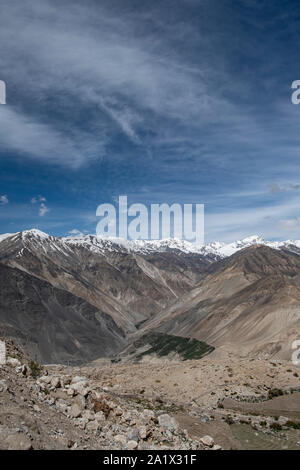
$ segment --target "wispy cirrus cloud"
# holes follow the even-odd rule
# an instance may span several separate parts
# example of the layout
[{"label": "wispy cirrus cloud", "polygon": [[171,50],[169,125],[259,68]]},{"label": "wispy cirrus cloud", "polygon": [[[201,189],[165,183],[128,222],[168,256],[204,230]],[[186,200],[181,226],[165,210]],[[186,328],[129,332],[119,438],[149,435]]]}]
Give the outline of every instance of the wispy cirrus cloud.
[{"label": "wispy cirrus cloud", "polygon": [[[59,4],[59,8],[51,2],[44,0],[38,3],[29,0],[21,4],[13,0],[5,3],[3,10],[3,27],[0,32],[0,40],[5,43],[5,50],[0,59],[1,66],[6,72],[8,84],[22,94],[25,99],[32,101],[32,106],[17,108],[7,108],[1,113],[2,145],[13,150],[22,151],[26,156],[68,166],[78,166],[104,153],[109,140],[113,138],[115,132],[103,114],[113,121],[129,140],[136,144],[142,144],[145,126],[152,133],[160,132],[161,120],[169,119],[184,127],[189,126],[198,128],[201,122],[213,122],[223,110],[232,108],[229,101],[214,94],[200,68],[182,62],[182,57],[172,54],[166,38],[153,40],[154,36],[144,37],[140,34],[136,38],[134,31],[138,18],[134,12],[125,12],[124,16],[114,15],[107,6],[95,5],[91,2],[90,9],[77,3]],[[86,116],[95,105],[99,110],[94,126],[83,139],[82,121],[74,123],[73,112],[77,105]],[[49,99],[54,100],[57,106],[56,121],[50,120],[45,104]],[[156,18],[150,15],[149,20],[155,26]],[[15,128],[15,138],[10,137]],[[207,76],[208,63],[204,67]],[[98,20],[95,24],[93,12]],[[12,28],[15,32],[14,36],[10,34]]]},{"label": "wispy cirrus cloud", "polygon": [[20,156],[60,165],[76,168],[82,164],[85,160],[101,156],[103,152],[103,142],[90,142],[87,135],[83,132],[74,133],[74,135],[63,132],[47,122],[45,123],[23,112],[19,109],[7,105],[1,108],[0,117],[0,129],[1,149],[15,152]]},{"label": "wispy cirrus cloud", "polygon": [[[27,165],[46,181],[52,179],[51,212],[41,220],[48,227],[60,218],[53,199],[68,208],[97,207],[100,190],[109,201],[113,194],[136,192],[137,202],[155,198],[206,203],[208,238],[238,237],[242,220],[247,234],[255,229],[278,232],[277,221],[298,217],[298,208],[294,203],[287,209],[287,200],[298,188],[295,176],[299,171],[299,108],[290,103],[290,84],[297,76],[299,16],[296,9],[289,12],[287,21],[286,7],[278,1],[242,2],[212,0],[176,2],[169,0],[158,2],[126,2],[119,0],[86,1],[30,0],[2,0],[0,39],[2,46],[0,57],[1,77],[7,84],[7,105],[0,108],[0,157],[17,176],[11,177],[10,185],[25,187],[27,201],[32,193],[21,173]],[[65,233],[75,226],[81,230],[80,221],[66,219],[68,223]],[[38,187],[33,193],[50,194],[42,187]],[[1,191],[10,194],[11,186],[3,185]],[[279,209],[277,219],[272,213],[271,206]],[[39,220],[37,206],[31,209]]]}]

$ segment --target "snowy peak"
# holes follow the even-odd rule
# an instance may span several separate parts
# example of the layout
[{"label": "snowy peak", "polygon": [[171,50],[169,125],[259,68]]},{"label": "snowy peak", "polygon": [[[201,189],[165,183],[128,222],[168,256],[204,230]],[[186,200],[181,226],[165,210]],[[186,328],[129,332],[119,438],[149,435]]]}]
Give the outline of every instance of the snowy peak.
[{"label": "snowy peak", "polygon": [[173,252],[187,254],[197,254],[215,259],[225,258],[232,255],[240,250],[255,245],[263,245],[268,246],[274,249],[283,249],[300,254],[300,240],[272,241],[265,241],[260,235],[253,235],[231,243],[217,242],[212,242],[202,246],[198,246],[187,241],[174,238],[159,240],[127,240],[119,238],[102,238],[95,235],[82,235],[63,237],[59,238],[51,236],[35,228],[12,234],[6,234],[0,235],[0,243],[21,243],[29,249],[31,245],[40,246],[43,251],[52,250],[63,252],[69,256],[75,247],[79,248],[81,247],[95,253],[102,254],[109,252],[137,253],[141,255],[162,252]]},{"label": "snowy peak", "polygon": [[34,229],[26,230],[21,232],[23,238],[37,237],[41,239],[48,239],[52,238],[51,236],[37,229],[33,228]]},{"label": "snowy peak", "polygon": [[173,238],[160,240],[127,240],[120,238],[103,238],[90,235],[85,236],[65,237],[61,240],[69,245],[78,246],[82,246],[89,247],[94,250],[101,250],[106,249],[113,251],[120,249],[123,251],[133,252],[145,254],[154,252],[177,251],[187,253],[200,253],[202,248],[183,240]]},{"label": "snowy peak", "polygon": [[269,243],[265,242],[264,239],[257,235],[252,235],[254,236],[247,237],[244,239],[236,241],[232,243],[223,245],[221,248],[219,248],[218,252],[221,257],[225,257],[230,256],[236,252],[242,249],[250,247],[250,246],[259,244],[266,245]]}]

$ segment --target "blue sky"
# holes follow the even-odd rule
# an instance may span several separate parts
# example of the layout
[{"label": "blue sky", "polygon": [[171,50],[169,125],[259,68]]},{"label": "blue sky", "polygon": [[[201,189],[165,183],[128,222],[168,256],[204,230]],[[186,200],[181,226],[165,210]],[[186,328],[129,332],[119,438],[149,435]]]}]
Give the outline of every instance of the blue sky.
[{"label": "blue sky", "polygon": [[113,203],[119,195],[128,195],[129,203],[205,203],[206,241],[218,240],[229,241],[257,233],[269,239],[300,238],[300,106],[291,104],[291,83],[300,78],[300,5],[298,1],[271,0],[169,0],[29,1],[1,0],[0,59],[0,79],[7,83],[7,105],[0,105],[0,233],[37,227],[53,235],[65,235],[74,230],[94,234],[97,225],[96,208],[100,203]]}]

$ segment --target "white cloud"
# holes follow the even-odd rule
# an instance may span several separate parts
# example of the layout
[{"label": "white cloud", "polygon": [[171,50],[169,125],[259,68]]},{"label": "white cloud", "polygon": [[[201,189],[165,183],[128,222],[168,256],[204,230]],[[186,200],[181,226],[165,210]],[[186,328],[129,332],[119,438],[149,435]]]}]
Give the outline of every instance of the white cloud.
[{"label": "white cloud", "polygon": [[42,196],[38,195],[40,196],[35,196],[31,198],[30,202],[32,203],[30,204],[36,204],[38,202],[46,202],[46,198],[43,196]]},{"label": "white cloud", "polygon": [[48,212],[51,210],[43,203],[41,203],[39,209],[39,216],[43,216]]},{"label": "white cloud", "polygon": [[[208,74],[210,69],[208,62],[203,60],[202,70],[184,63],[184,58],[171,49],[167,38],[163,39],[155,35],[135,37],[134,30],[140,21],[134,12],[124,15],[112,14],[98,3],[96,9],[69,2],[58,9],[50,2],[41,0],[37,6],[35,1],[29,0],[23,5],[14,0],[4,2],[0,42],[5,45],[1,58],[2,67],[13,77],[16,86],[43,104],[45,99],[56,94],[58,106],[63,110],[65,97],[73,97],[74,106],[97,106],[114,121],[129,139],[138,144],[143,140],[139,134],[141,123],[154,133],[161,130],[159,119],[174,119],[183,125],[199,128],[203,122],[213,121],[223,114],[228,122],[232,106],[209,88]],[[78,167],[92,158],[104,156],[108,139],[102,113],[98,112],[99,122],[95,122],[96,132],[87,136],[79,129],[59,129],[59,120],[50,125],[7,106],[0,123],[0,134],[2,145],[24,153],[29,157],[74,167]],[[152,19],[149,11],[149,21],[156,25],[158,11]],[[188,33],[192,34],[191,27],[187,25]],[[15,35],[9,34],[13,28]],[[97,18],[97,27],[95,23],[95,14]]]},{"label": "white cloud", "polygon": [[300,217],[291,217],[291,218],[279,220],[278,225],[278,226],[280,229],[293,231],[294,230],[299,230],[300,224]]},{"label": "white cloud", "polygon": [[67,233],[72,237],[82,236],[83,234],[83,232],[82,232],[77,229],[73,229]]},{"label": "white cloud", "polygon": [[294,230],[299,229],[300,219],[296,214],[300,214],[300,203],[298,197],[284,202],[270,205],[263,205],[259,207],[254,207],[221,212],[217,214],[207,212],[205,218],[205,233],[206,241],[233,241],[254,234],[258,234],[267,239],[286,239],[287,237],[294,238],[295,235]]},{"label": "white cloud", "polygon": [[[96,155],[101,156],[102,142],[88,142],[85,134],[79,131],[77,135],[69,136],[49,125],[37,121],[32,117],[25,114],[20,110],[7,105],[1,108],[0,119],[0,133],[1,147],[14,150],[23,155],[24,154],[31,158],[45,161],[75,168],[81,165],[87,159],[93,158],[92,155]],[[98,149],[98,154],[95,150]]]},{"label": "white cloud", "polygon": [[8,204],[9,201],[7,195],[1,195],[0,198],[0,203],[1,205]]}]

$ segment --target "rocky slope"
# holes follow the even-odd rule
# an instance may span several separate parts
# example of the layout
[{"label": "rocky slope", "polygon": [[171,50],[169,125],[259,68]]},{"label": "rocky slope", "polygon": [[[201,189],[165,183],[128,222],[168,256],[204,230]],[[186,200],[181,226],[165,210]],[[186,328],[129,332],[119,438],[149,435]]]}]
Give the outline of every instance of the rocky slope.
[{"label": "rocky slope", "polygon": [[7,363],[0,366],[0,450],[79,449],[112,449],[117,450],[154,449],[167,449],[172,448],[185,450],[192,449],[220,449],[208,435],[202,439],[193,439],[188,434],[168,412],[168,404],[163,405],[159,403],[157,409],[149,404],[151,410],[139,402],[140,395],[124,395],[113,392],[104,387],[103,380],[94,378],[95,369],[87,369],[90,377],[79,375],[80,369],[57,367],[43,368],[24,356],[21,350],[12,341],[7,341]]},{"label": "rocky slope", "polygon": [[300,257],[294,254],[273,249],[265,246],[255,246],[243,250],[228,258],[211,266],[205,279],[196,287],[168,308],[162,311],[156,318],[145,323],[142,329],[143,333],[153,330],[161,331],[170,334],[194,337],[217,348],[221,347],[241,355],[256,354],[262,354],[287,358],[291,356],[291,343],[298,338],[300,329]]},{"label": "rocky slope", "polygon": [[[155,331],[177,336],[192,337],[205,342],[210,346],[228,349],[240,354],[263,354],[285,357],[290,354],[292,340],[298,339],[300,298],[299,293],[300,259],[298,255],[300,241],[266,242],[255,236],[228,245],[216,243],[198,247],[183,241],[174,240],[126,242],[118,239],[104,240],[92,236],[61,238],[56,238],[34,229],[16,234],[8,234],[0,236],[0,265],[3,273],[2,306],[0,321],[3,328],[24,340],[34,328],[33,306],[37,302],[42,315],[35,320],[39,326],[43,325],[27,343],[43,361],[64,360],[81,357],[83,361],[99,355],[115,355],[124,347],[135,342],[142,335]],[[56,356],[50,353],[50,344],[59,330],[60,339],[55,342]],[[15,291],[24,299],[20,304],[12,296]],[[85,353],[81,354],[81,344],[85,344]],[[90,347],[87,339],[90,334],[92,339]],[[5,266],[14,270],[3,272]],[[12,302],[14,314],[9,310]],[[45,311],[50,311],[46,321]],[[98,338],[103,338],[97,347]],[[22,283],[16,279],[22,276]]]},{"label": "rocky slope", "polygon": [[14,338],[21,344],[25,346],[27,351],[40,362],[47,363],[69,363],[73,364],[90,361],[101,356],[109,356],[120,350],[125,343],[125,338],[123,333],[108,315],[82,299],[64,290],[53,287],[48,283],[17,269],[11,268],[0,264],[0,331],[4,336]]},{"label": "rocky slope", "polygon": [[213,357],[215,353],[200,361],[194,360],[171,362],[160,360],[135,364],[122,363],[112,364],[108,360],[96,361],[83,367],[39,366],[9,339],[0,337],[6,341],[7,357],[6,364],[0,366],[0,449],[13,449],[17,450],[42,449],[163,450],[206,450],[259,448],[268,449],[299,449],[300,440],[299,405],[299,378],[296,367],[284,361],[242,360],[232,356]]},{"label": "rocky slope", "polygon": [[53,286],[64,289],[82,298],[102,311],[110,315],[119,327],[126,333],[135,331],[135,325],[158,312],[195,285],[201,278],[211,261],[205,257],[189,253],[174,252],[162,253],[157,257],[150,254],[144,255],[129,251],[122,246],[106,240],[99,240],[95,237],[88,237],[78,244],[78,240],[55,238],[36,230],[32,230],[2,237],[0,241],[0,263],[19,269],[48,282]]}]

